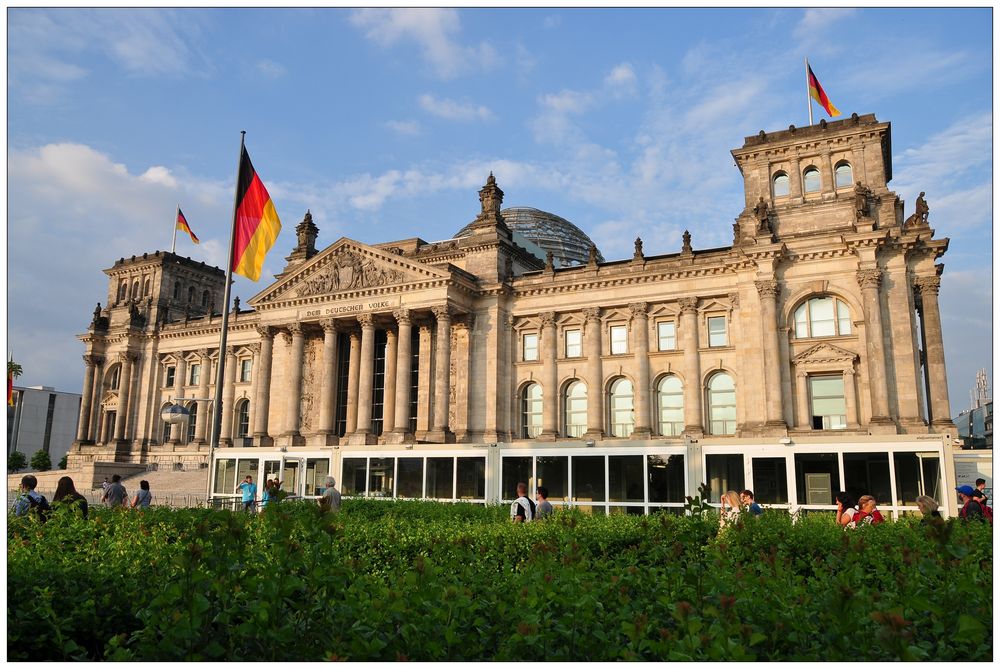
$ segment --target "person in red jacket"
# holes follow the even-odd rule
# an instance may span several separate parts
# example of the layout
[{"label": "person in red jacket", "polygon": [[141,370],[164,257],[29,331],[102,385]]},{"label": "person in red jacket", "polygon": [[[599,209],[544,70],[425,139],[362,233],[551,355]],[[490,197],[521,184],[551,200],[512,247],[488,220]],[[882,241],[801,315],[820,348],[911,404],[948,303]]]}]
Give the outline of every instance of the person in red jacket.
[{"label": "person in red jacket", "polygon": [[854,523],[858,526],[862,524],[870,524],[872,525],[881,523],[885,521],[884,517],[876,507],[876,501],[874,497],[869,495],[865,495],[858,500],[859,510],[854,519]]}]

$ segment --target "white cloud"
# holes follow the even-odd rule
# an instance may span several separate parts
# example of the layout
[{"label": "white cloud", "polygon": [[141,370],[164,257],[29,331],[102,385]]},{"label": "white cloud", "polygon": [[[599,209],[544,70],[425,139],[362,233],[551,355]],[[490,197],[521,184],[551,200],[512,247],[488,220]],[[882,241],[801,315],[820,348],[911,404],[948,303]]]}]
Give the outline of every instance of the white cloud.
[{"label": "white cloud", "polygon": [[396,120],[390,120],[386,122],[386,126],[398,134],[402,135],[413,136],[417,135],[421,133],[421,127],[419,122],[415,120],[408,120],[404,121]]},{"label": "white cloud", "polygon": [[276,79],[281,77],[286,74],[287,70],[284,66],[279,63],[266,59],[262,59],[256,63],[257,71],[266,78],[271,79]]},{"label": "white cloud", "polygon": [[487,69],[497,64],[499,56],[495,48],[486,41],[474,46],[466,46],[458,43],[457,37],[461,30],[459,17],[456,10],[440,8],[370,9],[355,10],[350,20],[353,25],[365,31],[365,36],[386,49],[404,41],[415,42],[420,49],[424,60],[436,76],[445,79],[450,79],[475,69]]},{"label": "white cloud", "polygon": [[487,121],[493,119],[493,114],[487,107],[467,102],[459,102],[447,99],[440,99],[428,94],[422,94],[419,99],[420,106],[429,113],[444,119],[467,122],[477,120]]},{"label": "white cloud", "polygon": [[169,188],[173,189],[177,188],[178,182],[173,176],[168,168],[160,166],[153,166],[146,170],[138,179],[149,183],[160,184]]},{"label": "white cloud", "polygon": [[584,112],[590,107],[593,102],[593,94],[583,91],[563,90],[558,93],[544,95],[539,98],[539,103],[542,107],[557,113],[568,114],[579,114]]},{"label": "white cloud", "polygon": [[819,41],[826,32],[836,23],[856,16],[857,10],[853,8],[814,8],[805,10],[804,15],[794,30],[794,36],[798,39],[804,41]]},{"label": "white cloud", "polygon": [[628,93],[634,92],[637,81],[636,75],[631,65],[627,63],[623,63],[613,68],[604,81],[605,86],[611,89]]}]

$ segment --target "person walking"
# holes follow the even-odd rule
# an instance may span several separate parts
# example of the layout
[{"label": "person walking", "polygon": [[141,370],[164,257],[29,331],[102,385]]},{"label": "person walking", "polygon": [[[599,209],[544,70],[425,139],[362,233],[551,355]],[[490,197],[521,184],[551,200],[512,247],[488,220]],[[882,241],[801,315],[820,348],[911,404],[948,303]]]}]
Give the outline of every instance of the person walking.
[{"label": "person walking", "polygon": [[121,484],[121,476],[117,474],[113,474],[109,487],[103,493],[101,500],[104,503],[110,508],[122,507],[127,505],[128,494],[123,484]]},{"label": "person walking", "polygon": [[916,498],[915,502],[922,516],[922,523],[944,521],[939,511],[939,505],[937,501],[931,497],[926,495],[921,495]]},{"label": "person walking", "polygon": [[341,493],[335,489],[335,478],[329,475],[326,479],[326,487],[324,493],[318,502],[321,509],[327,512],[339,512],[341,505]]},{"label": "person walking", "polygon": [[553,505],[547,500],[548,494],[547,487],[541,486],[536,487],[536,502],[537,518],[540,519],[550,516],[553,512]]},{"label": "person walking", "polygon": [[16,498],[12,508],[15,516],[26,516],[29,512],[33,511],[37,513],[40,520],[45,521],[50,508],[48,502],[45,497],[36,491],[37,481],[35,476],[29,474],[22,477],[20,488],[21,492]]},{"label": "person walking", "polygon": [[731,490],[725,493],[720,499],[720,522],[719,520],[720,529],[734,525],[739,521],[741,505],[739,496],[735,491]]},{"label": "person walking", "polygon": [[512,504],[510,513],[512,522],[517,523],[531,522],[535,515],[535,504],[527,496],[528,489],[527,484],[523,482],[519,482],[516,487],[517,493],[517,497]]},{"label": "person walking", "polygon": [[152,495],[148,481],[143,480],[139,482],[140,488],[137,492],[133,500],[131,505],[133,509],[145,510],[150,506],[152,499]]},{"label": "person walking", "polygon": [[975,490],[972,486],[966,485],[956,487],[962,506],[959,512],[959,517],[964,520],[977,520],[981,521],[985,518],[983,508],[979,501],[974,497]]},{"label": "person walking", "polygon": [[243,510],[249,513],[255,511],[256,507],[256,500],[257,486],[253,482],[253,476],[247,475],[244,480],[236,487],[236,492],[242,492],[242,498]]},{"label": "person walking", "polygon": [[89,504],[85,497],[76,490],[72,478],[68,476],[63,476],[58,480],[56,492],[54,493],[52,502],[55,508],[64,507],[79,509],[84,519],[88,519],[89,509]]},{"label": "person walking", "polygon": [[837,504],[836,521],[839,526],[844,527],[854,527],[851,523],[853,522],[858,511],[854,498],[847,491],[840,491],[835,496]]},{"label": "person walking", "polygon": [[860,498],[858,502],[859,506],[859,511],[855,518],[853,525],[856,527],[863,524],[872,525],[883,523],[885,519],[876,507],[876,501],[874,497],[870,495],[865,495]]},{"label": "person walking", "polygon": [[759,516],[763,514],[763,508],[754,501],[754,494],[751,490],[747,489],[741,492],[739,496],[741,504],[752,516]]}]

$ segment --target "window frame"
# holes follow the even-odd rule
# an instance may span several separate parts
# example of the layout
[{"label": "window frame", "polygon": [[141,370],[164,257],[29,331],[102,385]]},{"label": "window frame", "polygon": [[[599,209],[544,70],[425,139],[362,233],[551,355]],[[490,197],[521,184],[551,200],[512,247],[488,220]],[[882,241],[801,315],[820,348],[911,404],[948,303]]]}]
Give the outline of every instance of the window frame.
[{"label": "window frame", "polygon": [[[662,436],[675,437],[681,436],[684,430],[684,383],[682,379],[675,374],[668,373],[661,376],[656,385],[657,427],[658,434]],[[680,404],[681,418],[680,422],[664,420],[664,409],[663,398],[668,397],[677,397],[680,396]],[[663,385],[670,380],[675,380],[679,385],[679,391],[667,393],[663,389]],[[679,426],[676,430],[672,427],[670,432],[664,429],[664,425]],[[672,410],[676,407],[667,407]]]},{"label": "window frame", "polygon": [[[543,427],[544,395],[544,390],[538,382],[529,382],[522,389],[520,395],[521,439],[535,439],[541,434]],[[537,397],[529,397],[529,393],[537,388]]]},{"label": "window frame", "polygon": [[[707,413],[707,432],[714,436],[734,436],[738,419],[738,410],[735,380],[730,372],[724,370],[713,373],[707,380],[705,385]],[[713,390],[712,384],[723,376],[727,377],[732,385],[732,389]],[[728,408],[732,406],[733,414],[731,421],[725,418],[716,420],[715,415],[717,410]],[[732,393],[732,404],[716,404],[713,400],[713,396],[724,394]],[[720,421],[723,425],[722,431],[717,432],[714,425]],[[731,432],[728,424],[732,423]]]},{"label": "window frame", "polygon": [[[583,344],[582,335],[582,330],[579,328],[569,328],[565,330],[563,339],[564,343],[564,358],[578,358],[582,357],[582,348]],[[577,341],[572,346],[575,346],[576,354],[571,353],[571,344],[569,338],[571,334],[575,334]]]},{"label": "window frame", "polygon": [[[834,167],[834,185],[836,190],[853,188],[854,184],[853,173],[853,167],[848,160],[844,159],[837,162]],[[849,179],[846,184],[841,185],[839,177],[841,172],[841,168],[846,168]]]},{"label": "window frame", "polygon": [[247,357],[239,359],[240,370],[239,375],[239,383],[247,383],[252,382],[252,370],[253,366],[252,362],[252,358]]},{"label": "window frame", "polygon": [[[657,342],[657,351],[672,351],[677,350],[676,322],[673,320],[665,320],[656,322]],[[670,326],[672,331],[668,339],[672,341],[672,346],[667,347],[663,347],[664,335],[661,329],[665,326]]]},{"label": "window frame", "polygon": [[[820,169],[813,165],[809,165],[802,171],[803,187],[803,193],[806,194],[820,193],[822,190],[822,179]],[[809,188],[809,178],[812,173],[815,173],[816,177],[816,186],[813,190]]]},{"label": "window frame", "polygon": [[[808,394],[809,423],[811,428],[818,431],[839,431],[847,429],[847,389],[843,373],[832,372],[826,373],[819,372],[808,374],[806,381],[806,390]],[[844,414],[817,414],[815,405],[816,399],[827,400],[839,399],[843,404]],[[814,382],[820,380],[840,381],[840,395],[816,396],[814,389]],[[835,427],[827,426],[830,417],[841,418],[841,424]],[[822,418],[822,426],[818,428],[814,425],[817,417]]]},{"label": "window frame", "polygon": [[[705,325],[707,336],[707,340],[709,348],[724,348],[730,346],[728,334],[728,325],[729,317],[725,314],[706,315]],[[723,324],[722,335],[724,339],[724,343],[713,343],[712,321],[717,321],[721,319]]]},{"label": "window frame", "polygon": [[176,365],[165,365],[164,376],[164,388],[170,388],[174,387],[176,380]]},{"label": "window frame", "polygon": [[[589,395],[589,388],[581,379],[572,379],[565,385],[561,394],[562,414],[562,434],[568,438],[580,438],[585,434],[588,428],[587,422]],[[582,401],[582,409],[575,409],[570,412],[570,404],[571,400]],[[577,396],[571,396],[570,392],[578,386],[582,389],[582,394]],[[582,417],[582,423],[569,423],[571,415],[575,417]]]},{"label": "window frame", "polygon": [[[783,170],[779,170],[772,175],[771,184],[772,196],[776,198],[784,198],[790,196],[790,176]],[[779,193],[776,187],[779,179],[784,178],[785,192],[783,193]]]},{"label": "window frame", "polygon": [[[623,324],[616,324],[614,325],[609,325],[608,333],[609,335],[609,351],[610,355],[625,355],[629,353],[628,340],[628,326]],[[616,333],[623,335],[616,340]]]},{"label": "window frame", "polygon": [[[635,386],[629,378],[624,376],[619,376],[611,381],[608,386],[608,404],[607,409],[608,433],[610,437],[629,439],[635,430],[636,415],[635,402]],[[616,400],[622,400],[629,399],[628,409],[616,407]],[[616,394],[616,389],[625,384],[629,385],[628,395],[619,390]],[[623,422],[617,420],[627,414],[629,421]]]},{"label": "window frame", "polygon": [[[528,332],[522,333],[521,340],[521,360],[525,362],[537,362],[539,359],[539,334],[536,332]],[[530,348],[527,345],[529,338],[533,341],[533,346]],[[529,357],[528,353],[530,349],[533,352],[533,357]]]},{"label": "window frame", "polygon": [[[795,339],[822,339],[836,337],[850,336],[854,334],[853,327],[852,309],[848,303],[836,295],[827,293],[820,295],[812,295],[800,301],[791,313],[792,327]],[[832,312],[833,334],[814,334],[813,304],[828,299],[832,301]],[[803,323],[805,334],[800,334],[800,327]],[[804,320],[800,320],[800,312],[805,314]],[[846,320],[847,332],[842,331]],[[846,313],[841,314],[841,306]]]},{"label": "window frame", "polygon": [[188,373],[187,386],[195,386],[199,385],[202,371],[200,362],[192,362],[188,367]]}]

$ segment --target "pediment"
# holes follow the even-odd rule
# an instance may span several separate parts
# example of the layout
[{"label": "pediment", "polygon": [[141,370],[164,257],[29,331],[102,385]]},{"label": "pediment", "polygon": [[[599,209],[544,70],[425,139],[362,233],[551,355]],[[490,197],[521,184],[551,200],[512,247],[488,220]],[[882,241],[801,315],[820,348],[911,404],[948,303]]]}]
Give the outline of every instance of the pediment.
[{"label": "pediment", "polygon": [[858,354],[829,343],[820,343],[808,349],[795,357],[793,361],[797,364],[819,364],[840,363],[847,364],[852,363],[858,358]]},{"label": "pediment", "polygon": [[107,409],[116,409],[118,404],[118,394],[114,391],[106,391],[100,404],[101,407]]},{"label": "pediment", "polygon": [[345,293],[355,293],[383,287],[430,281],[446,280],[451,276],[448,272],[404,258],[396,254],[371,247],[346,238],[342,238],[315,257],[250,300],[252,306],[289,300]]},{"label": "pediment", "polygon": [[732,300],[728,301],[713,297],[706,300],[698,307],[698,312],[702,314],[722,311],[727,312],[733,308]]}]

